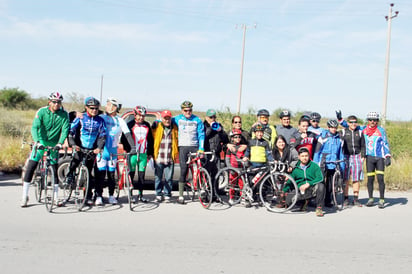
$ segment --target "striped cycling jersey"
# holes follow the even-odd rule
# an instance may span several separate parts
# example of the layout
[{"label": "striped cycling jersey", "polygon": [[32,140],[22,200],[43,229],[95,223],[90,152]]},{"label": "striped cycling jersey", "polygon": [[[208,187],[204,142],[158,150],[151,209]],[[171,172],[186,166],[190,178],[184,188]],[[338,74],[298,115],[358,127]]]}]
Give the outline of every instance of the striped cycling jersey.
[{"label": "striped cycling jersey", "polygon": [[192,146],[198,147],[198,149],[203,151],[204,149],[205,134],[204,125],[200,118],[194,115],[193,115],[188,119],[182,114],[173,118],[173,123],[177,124],[178,130],[178,146]]},{"label": "striped cycling jersey", "polygon": [[370,136],[369,137],[366,133],[366,128],[362,131],[365,139],[366,153],[367,156],[373,156],[381,158],[386,158],[384,157],[390,156],[390,151],[385,130],[381,127],[378,126],[374,133]]},{"label": "striped cycling jersey", "polygon": [[[72,122],[69,135],[77,137],[75,139],[81,142],[76,144],[84,148],[90,149],[94,149],[98,147],[98,140],[102,138],[103,139],[101,148],[103,148],[104,142],[106,135],[106,128],[105,123],[102,117],[98,116],[90,116],[85,112],[81,118],[77,118]],[[79,132],[80,136],[76,136]]]}]

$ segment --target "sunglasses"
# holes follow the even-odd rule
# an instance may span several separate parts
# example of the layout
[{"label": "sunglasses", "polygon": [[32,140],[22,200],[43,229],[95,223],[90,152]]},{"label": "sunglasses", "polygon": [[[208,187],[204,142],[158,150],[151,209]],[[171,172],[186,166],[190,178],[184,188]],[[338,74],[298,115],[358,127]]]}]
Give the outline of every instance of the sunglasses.
[{"label": "sunglasses", "polygon": [[90,110],[98,110],[98,107],[89,107]]},{"label": "sunglasses", "polygon": [[348,122],[352,124],[357,123],[357,121],[350,121]]},{"label": "sunglasses", "polygon": [[239,139],[242,137],[239,135],[235,135],[237,136],[233,136],[232,138]]},{"label": "sunglasses", "polygon": [[235,121],[232,123],[237,124],[241,124],[243,122],[239,121]]},{"label": "sunglasses", "polygon": [[216,119],[216,116],[209,116],[209,118],[214,119]]},{"label": "sunglasses", "polygon": [[56,104],[61,104],[63,102],[59,101],[51,101],[51,103]]},{"label": "sunglasses", "polygon": [[368,121],[374,122],[378,122],[378,119],[368,119]]},{"label": "sunglasses", "polygon": [[183,109],[184,112],[192,112],[192,109]]},{"label": "sunglasses", "polygon": [[261,116],[258,118],[263,119],[269,119],[269,117],[267,116]]},{"label": "sunglasses", "polygon": [[319,123],[321,121],[319,120],[312,120],[312,122],[316,122]]}]

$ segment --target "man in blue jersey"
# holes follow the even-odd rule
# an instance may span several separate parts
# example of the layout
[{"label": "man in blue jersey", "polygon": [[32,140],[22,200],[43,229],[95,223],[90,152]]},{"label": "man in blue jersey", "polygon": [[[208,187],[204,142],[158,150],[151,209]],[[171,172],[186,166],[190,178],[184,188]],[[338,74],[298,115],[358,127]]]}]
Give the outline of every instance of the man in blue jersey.
[{"label": "man in blue jersey", "polygon": [[178,142],[179,152],[180,170],[181,168],[179,183],[179,197],[177,201],[180,204],[186,204],[183,196],[184,188],[188,171],[188,166],[186,163],[188,159],[188,153],[193,153],[197,152],[202,153],[204,152],[204,144],[205,138],[204,125],[200,118],[192,113],[193,104],[189,101],[184,101],[181,105],[182,114],[179,115],[173,118],[173,123],[177,125],[178,129]]},{"label": "man in blue jersey", "polygon": [[[104,120],[102,117],[98,116],[100,102],[93,97],[87,97],[85,100],[85,105],[86,113],[81,118],[77,117],[72,123],[70,129],[68,138],[70,146],[76,151],[71,162],[67,178],[68,183],[72,183],[74,180],[74,171],[80,163],[84,155],[81,151],[80,148],[92,150],[94,154],[89,156],[87,159],[86,164],[90,175],[94,164],[95,158],[97,154],[101,153],[104,147],[106,138],[106,128]],[[94,180],[90,180],[90,184],[87,196],[87,205],[93,205],[92,196],[92,190],[94,187]]]}]

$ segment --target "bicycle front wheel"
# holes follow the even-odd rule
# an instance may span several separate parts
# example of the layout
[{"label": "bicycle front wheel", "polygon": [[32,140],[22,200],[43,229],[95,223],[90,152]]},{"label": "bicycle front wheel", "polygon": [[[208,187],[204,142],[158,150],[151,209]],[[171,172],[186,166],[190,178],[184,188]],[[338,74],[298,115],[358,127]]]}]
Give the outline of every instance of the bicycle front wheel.
[{"label": "bicycle front wheel", "polygon": [[215,178],[216,184],[216,192],[215,194],[220,201],[225,204],[232,205],[238,204],[241,200],[243,184],[244,184],[245,180],[240,170],[232,167],[227,167],[222,169],[217,173]]},{"label": "bicycle front wheel", "polygon": [[197,183],[197,188],[199,200],[202,205],[205,209],[209,208],[212,202],[213,194],[212,185],[210,176],[208,172],[205,168],[201,167],[198,171],[198,175],[196,179]]},{"label": "bicycle front wheel", "polygon": [[43,186],[43,182],[40,170],[40,163],[39,163],[35,171],[33,176],[32,183],[35,188],[35,197],[37,202],[41,203],[42,194]]},{"label": "bicycle front wheel", "polygon": [[70,161],[65,161],[58,165],[57,174],[58,177],[60,190],[62,191],[62,202],[64,203],[68,202],[71,196],[73,190],[71,185],[66,182],[67,175],[69,171],[70,163]]},{"label": "bicycle front wheel", "polygon": [[55,198],[57,201],[57,197],[55,197],[55,190],[54,192],[55,184],[55,176],[54,169],[50,166],[48,166],[43,178],[43,183],[45,195],[45,205],[48,212],[52,212],[53,208],[55,204]]},{"label": "bicycle front wheel", "polygon": [[336,208],[336,209],[341,210],[343,209],[344,199],[344,188],[341,175],[339,171],[336,171],[333,176],[332,183],[332,193],[334,204]]},{"label": "bicycle front wheel", "polygon": [[[294,207],[298,198],[297,194],[298,190],[297,184],[291,176],[285,173],[275,172],[275,173],[267,175],[262,181],[259,188],[259,194],[261,201],[266,208],[271,212],[280,213],[288,211]],[[287,191],[284,191],[285,184],[288,184],[289,188]]]},{"label": "bicycle front wheel", "polygon": [[74,191],[75,199],[75,203],[78,210],[80,212],[83,208],[87,199],[88,190],[89,188],[89,172],[86,166],[82,165],[79,168],[79,172],[76,179],[76,186]]}]

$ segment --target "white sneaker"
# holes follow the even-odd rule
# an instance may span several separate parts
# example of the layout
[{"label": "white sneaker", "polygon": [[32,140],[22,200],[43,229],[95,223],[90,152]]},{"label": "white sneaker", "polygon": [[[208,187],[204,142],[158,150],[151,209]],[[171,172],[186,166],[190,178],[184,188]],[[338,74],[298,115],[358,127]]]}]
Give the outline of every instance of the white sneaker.
[{"label": "white sneaker", "polygon": [[164,197],[165,203],[170,203],[171,201],[171,197],[167,196]]},{"label": "white sneaker", "polygon": [[29,198],[27,195],[26,197],[22,199],[21,206],[22,207],[27,207],[29,199]]},{"label": "white sneaker", "polygon": [[116,205],[118,203],[117,199],[113,196],[109,196],[109,203],[113,205]]},{"label": "white sneaker", "polygon": [[163,196],[156,196],[155,201],[159,203],[163,201]]},{"label": "white sneaker", "polygon": [[229,199],[229,205],[234,205],[234,199]]},{"label": "white sneaker", "polygon": [[95,203],[96,206],[102,206],[103,204],[103,202],[102,197],[97,197]]}]

